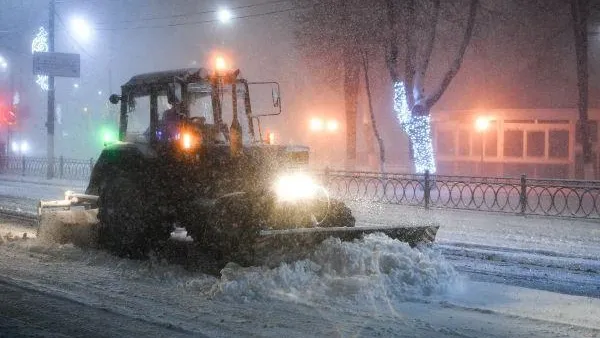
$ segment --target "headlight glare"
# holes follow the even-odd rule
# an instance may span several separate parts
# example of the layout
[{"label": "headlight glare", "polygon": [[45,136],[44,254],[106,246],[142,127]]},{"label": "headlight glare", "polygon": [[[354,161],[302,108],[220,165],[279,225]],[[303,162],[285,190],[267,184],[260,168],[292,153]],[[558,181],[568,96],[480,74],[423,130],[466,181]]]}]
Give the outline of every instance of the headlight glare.
[{"label": "headlight glare", "polygon": [[312,178],[305,174],[301,173],[294,173],[281,176],[278,178],[274,186],[274,190],[277,196],[280,201],[292,202],[302,200],[310,199],[316,196],[319,187]]}]

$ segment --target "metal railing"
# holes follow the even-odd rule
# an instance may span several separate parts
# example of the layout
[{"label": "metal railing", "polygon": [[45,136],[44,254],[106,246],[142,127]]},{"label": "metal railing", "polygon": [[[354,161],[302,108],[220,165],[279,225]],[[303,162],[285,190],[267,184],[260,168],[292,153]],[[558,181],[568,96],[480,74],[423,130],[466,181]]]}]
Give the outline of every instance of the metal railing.
[{"label": "metal railing", "polygon": [[[0,174],[4,174],[28,176],[46,177],[49,163],[46,158],[7,156],[0,156]],[[88,179],[91,173],[94,163],[94,159],[84,160],[68,159],[61,156],[54,159],[54,178],[63,179],[74,179],[83,180]]]},{"label": "metal railing", "polygon": [[[510,213],[600,219],[600,181],[561,180],[549,179],[529,179],[525,175],[517,178],[450,176],[422,174],[406,174],[325,170],[317,172],[331,196],[342,199],[380,203],[418,206],[426,208],[444,208],[488,211]],[[46,177],[48,163],[45,158],[17,157],[0,157],[0,174]],[[54,161],[55,178],[88,180],[94,165],[94,159],[84,160],[67,159],[61,156]]]},{"label": "metal railing", "polygon": [[323,181],[331,195],[339,199],[419,206],[427,208],[448,208],[537,215],[584,218],[600,218],[600,181],[557,180],[549,179],[529,179],[524,175],[518,178],[473,177],[433,175],[396,174],[365,172],[327,171],[322,173]]}]

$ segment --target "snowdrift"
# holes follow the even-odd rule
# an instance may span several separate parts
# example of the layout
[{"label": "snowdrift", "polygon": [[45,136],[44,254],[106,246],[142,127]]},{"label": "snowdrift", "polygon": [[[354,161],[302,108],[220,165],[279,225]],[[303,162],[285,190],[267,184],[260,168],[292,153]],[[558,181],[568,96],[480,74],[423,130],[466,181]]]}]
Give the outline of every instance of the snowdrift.
[{"label": "snowdrift", "polygon": [[317,301],[324,298],[347,298],[355,301],[374,300],[391,300],[400,301],[442,292],[453,286],[459,280],[458,275],[450,264],[436,251],[430,248],[411,249],[407,244],[392,239],[382,234],[373,234],[352,242],[343,242],[335,238],[331,238],[322,243],[309,258],[289,264],[285,263],[274,269],[263,267],[243,268],[234,264],[227,265],[222,271],[222,277],[217,281],[212,290],[213,296],[220,297],[253,300],[262,300],[274,297],[302,301]]}]

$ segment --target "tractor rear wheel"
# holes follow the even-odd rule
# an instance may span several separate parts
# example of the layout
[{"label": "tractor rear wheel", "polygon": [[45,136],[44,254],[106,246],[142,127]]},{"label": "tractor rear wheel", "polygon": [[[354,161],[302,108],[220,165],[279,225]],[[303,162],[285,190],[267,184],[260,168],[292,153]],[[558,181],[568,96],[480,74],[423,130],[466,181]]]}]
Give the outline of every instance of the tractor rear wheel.
[{"label": "tractor rear wheel", "polygon": [[138,184],[127,178],[117,177],[108,183],[101,192],[99,198],[99,209],[98,218],[100,222],[98,232],[98,240],[99,246],[119,256],[136,259],[146,258],[151,250],[156,250],[168,240],[172,229],[161,222],[161,218],[155,201],[144,193]]}]

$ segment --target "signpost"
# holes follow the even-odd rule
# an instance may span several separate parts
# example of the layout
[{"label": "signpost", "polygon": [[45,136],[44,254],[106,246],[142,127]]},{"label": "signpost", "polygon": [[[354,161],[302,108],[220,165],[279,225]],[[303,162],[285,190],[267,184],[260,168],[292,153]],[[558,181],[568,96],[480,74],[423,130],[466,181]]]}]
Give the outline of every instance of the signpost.
[{"label": "signpost", "polygon": [[48,135],[47,142],[47,178],[50,179],[54,177],[54,131],[55,109],[55,91],[54,76],[65,77],[80,77],[80,56],[77,54],[55,53],[55,21],[55,0],[50,0],[49,7],[48,38],[48,52],[40,52],[34,53],[33,64],[33,72],[36,74],[48,75],[48,109],[46,126]]},{"label": "signpost", "polygon": [[71,53],[43,52],[35,52],[33,55],[33,71],[35,75],[46,75],[56,77],[67,77],[78,78],[80,75],[80,55]]}]

